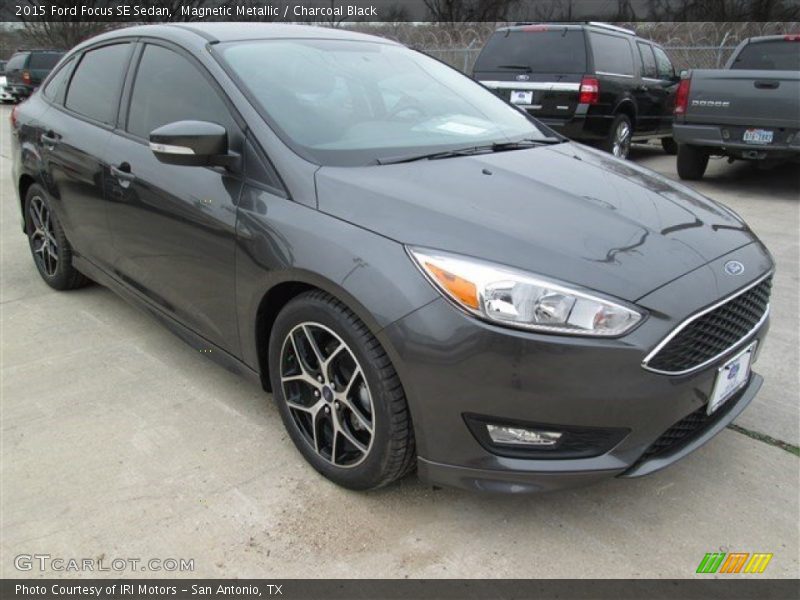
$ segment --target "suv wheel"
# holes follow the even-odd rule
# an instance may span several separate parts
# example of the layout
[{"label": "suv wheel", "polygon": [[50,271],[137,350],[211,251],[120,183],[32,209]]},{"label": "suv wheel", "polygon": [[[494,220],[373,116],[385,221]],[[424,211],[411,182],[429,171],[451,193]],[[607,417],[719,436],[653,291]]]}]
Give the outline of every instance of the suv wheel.
[{"label": "suv wheel", "polygon": [[610,129],[608,136],[603,145],[603,149],[618,158],[626,159],[630,151],[633,129],[631,119],[626,115],[621,113],[616,116]]},{"label": "suv wheel", "polygon": [[702,178],[706,170],[709,160],[709,153],[702,148],[683,144],[679,146],[677,156],[677,171],[680,178],[686,180],[698,180]]},{"label": "suv wheel", "polygon": [[403,390],[393,366],[377,340],[363,323],[343,304],[324,292],[315,291],[303,294],[291,301],[277,316],[269,341],[269,370],[275,396],[283,422],[296,446],[310,464],[325,477],[344,487],[363,490],[383,486],[409,473],[414,468],[416,455],[412,425]]},{"label": "suv wheel", "polygon": [[57,290],[66,290],[78,288],[89,284],[90,280],[72,266],[72,251],[60,223],[51,208],[50,202],[44,190],[38,184],[32,184],[28,190],[25,200],[25,220],[26,230],[33,259],[42,278],[49,286]]},{"label": "suv wheel", "polygon": [[666,154],[671,155],[676,155],[678,151],[678,145],[672,137],[666,137],[661,139],[661,143],[662,147]]}]

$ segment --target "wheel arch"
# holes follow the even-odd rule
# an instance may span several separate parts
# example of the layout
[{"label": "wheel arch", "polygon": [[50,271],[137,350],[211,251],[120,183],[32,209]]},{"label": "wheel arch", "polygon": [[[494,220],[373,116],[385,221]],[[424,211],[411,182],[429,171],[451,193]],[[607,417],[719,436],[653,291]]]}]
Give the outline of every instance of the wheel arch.
[{"label": "wheel arch", "polygon": [[631,124],[635,132],[637,117],[637,111],[636,106],[631,98],[626,97],[621,100],[614,110],[614,115],[623,114],[627,115],[631,120]]},{"label": "wheel arch", "polygon": [[27,173],[23,173],[19,178],[18,184],[19,204],[23,234],[25,232],[25,199],[29,189],[33,184],[37,183],[33,177]]}]

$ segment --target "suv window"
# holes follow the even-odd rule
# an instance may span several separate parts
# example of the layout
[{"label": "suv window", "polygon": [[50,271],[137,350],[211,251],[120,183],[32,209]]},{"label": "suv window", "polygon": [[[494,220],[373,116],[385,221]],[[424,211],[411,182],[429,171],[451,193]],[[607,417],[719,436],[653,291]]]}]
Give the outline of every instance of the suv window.
[{"label": "suv window", "polygon": [[616,74],[634,76],[634,63],[629,41],[624,38],[591,31],[590,36],[594,59],[594,65],[596,73]]},{"label": "suv window", "polygon": [[192,62],[174,51],[155,45],[147,45],[138,68],[131,98],[126,131],[147,140],[151,131],[167,123],[184,120],[196,120],[214,122],[224,126],[230,131],[232,122],[227,106],[212,85]]},{"label": "suv window", "polygon": [[653,52],[654,50],[657,66],[658,78],[662,80],[668,80],[675,77],[675,71],[673,66],[665,51],[657,46],[653,46]]},{"label": "suv window", "polygon": [[638,48],[642,62],[642,77],[654,79],[658,76],[655,57],[654,57],[652,48],[650,45],[643,42],[637,42]]},{"label": "suv window", "polygon": [[28,53],[17,53],[12,56],[9,60],[6,66],[6,71],[14,70],[18,70],[23,69],[25,64]]},{"label": "suv window", "polygon": [[63,55],[65,53],[59,52],[32,52],[29,65],[30,70],[50,70],[56,65]]},{"label": "suv window", "polygon": [[56,102],[60,102],[63,98],[63,94],[66,86],[74,59],[71,58],[63,65],[57,71],[48,82],[43,89],[44,96]]},{"label": "suv window", "polygon": [[800,46],[797,42],[781,40],[757,42],[746,45],[736,58],[730,68],[735,69],[770,70],[791,70],[796,71],[800,70]]},{"label": "suv window", "polygon": [[79,63],[71,80],[66,97],[65,106],[77,113],[106,124],[112,124],[116,115],[118,94],[125,72],[129,56],[130,43],[120,43],[99,48],[85,53]]},{"label": "suv window", "polygon": [[532,30],[500,31],[492,35],[475,63],[474,71],[512,71],[542,73],[578,73],[582,74],[586,72],[586,44],[583,30],[553,29],[536,29]]}]

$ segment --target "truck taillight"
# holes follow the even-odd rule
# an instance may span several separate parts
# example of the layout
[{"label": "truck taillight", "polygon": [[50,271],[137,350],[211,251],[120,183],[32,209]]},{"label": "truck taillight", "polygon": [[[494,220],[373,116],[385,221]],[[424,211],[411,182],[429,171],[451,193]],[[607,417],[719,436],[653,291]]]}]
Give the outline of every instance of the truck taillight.
[{"label": "truck taillight", "polygon": [[597,78],[585,76],[581,82],[579,90],[579,103],[584,104],[597,104],[599,101],[599,82]]},{"label": "truck taillight", "polygon": [[677,115],[684,115],[687,111],[691,79],[687,78],[681,80],[678,86],[676,93],[674,113]]},{"label": "truck taillight", "polygon": [[31,84],[31,76],[29,71],[23,71],[22,74],[22,79],[23,83],[27,84]]},{"label": "truck taillight", "polygon": [[800,42],[800,34],[790,34],[784,36],[784,40],[787,41],[793,41]]}]

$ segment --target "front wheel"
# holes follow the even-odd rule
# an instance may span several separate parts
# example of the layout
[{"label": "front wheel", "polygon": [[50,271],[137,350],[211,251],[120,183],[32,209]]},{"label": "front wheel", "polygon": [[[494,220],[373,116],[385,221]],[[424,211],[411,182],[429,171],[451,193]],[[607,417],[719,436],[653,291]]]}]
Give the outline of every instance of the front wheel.
[{"label": "front wheel", "polygon": [[633,133],[631,118],[622,113],[617,115],[612,123],[608,136],[601,147],[618,158],[625,159],[628,157],[630,151]]},{"label": "front wheel", "polygon": [[681,144],[678,149],[677,160],[677,171],[680,178],[686,180],[700,180],[706,171],[709,160],[709,152],[700,147]]},{"label": "front wheel", "polygon": [[378,341],[356,315],[336,299],[320,290],[301,294],[285,306],[276,319],[269,342],[269,370],[274,394],[284,424],[297,448],[315,469],[330,480],[347,488],[362,490],[383,486],[409,473],[414,467],[416,457],[413,430],[404,392],[391,362]]},{"label": "front wheel", "polygon": [[26,232],[32,256],[42,279],[51,287],[60,291],[78,288],[88,284],[91,281],[73,267],[72,260],[72,251],[63,229],[52,209],[48,196],[38,184],[33,184],[27,191],[24,204]]}]

